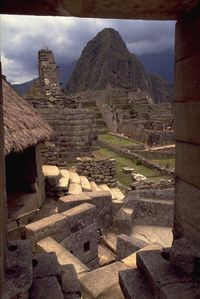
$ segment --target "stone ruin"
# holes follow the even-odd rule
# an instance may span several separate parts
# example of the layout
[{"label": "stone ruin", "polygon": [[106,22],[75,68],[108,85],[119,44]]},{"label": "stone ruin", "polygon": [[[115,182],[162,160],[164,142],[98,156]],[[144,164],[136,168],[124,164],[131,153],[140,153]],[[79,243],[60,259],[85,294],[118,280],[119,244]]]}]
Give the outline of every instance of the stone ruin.
[{"label": "stone ruin", "polygon": [[170,144],[174,144],[174,115],[173,108],[171,103],[163,103],[155,104],[149,95],[137,88],[128,93],[127,91],[119,88],[111,89],[113,88],[107,88],[106,90],[96,91],[91,91],[79,92],[78,95],[86,104],[91,103],[98,108],[102,118],[104,121],[108,131],[126,136],[144,143],[150,146],[154,146]]},{"label": "stone ruin", "polygon": [[32,91],[26,99],[42,116],[54,130],[54,136],[52,141],[45,143],[42,149],[42,153],[43,163],[62,166],[66,166],[66,163],[70,161],[75,161],[78,156],[90,155],[92,151],[97,149],[97,140],[98,138],[96,130],[96,125],[94,112],[90,109],[83,109],[79,107],[75,97],[67,97],[61,89],[58,77],[58,68],[55,63],[52,51],[47,49],[39,50],[38,56],[39,82],[35,88],[38,92]]}]

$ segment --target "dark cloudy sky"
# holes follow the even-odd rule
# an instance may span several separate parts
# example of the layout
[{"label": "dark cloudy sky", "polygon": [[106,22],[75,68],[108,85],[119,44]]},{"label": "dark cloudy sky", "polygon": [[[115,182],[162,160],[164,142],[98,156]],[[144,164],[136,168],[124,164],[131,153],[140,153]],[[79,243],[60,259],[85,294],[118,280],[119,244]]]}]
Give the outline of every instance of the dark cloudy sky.
[{"label": "dark cloudy sky", "polygon": [[119,31],[122,37],[126,43],[129,50],[134,53],[140,55],[150,53],[157,53],[168,49],[172,49],[174,45],[174,22],[149,21],[145,21],[94,19],[88,19],[65,17],[45,17],[15,16],[7,16],[5,15],[1,17],[1,59],[3,67],[3,72],[11,83],[21,83],[37,77],[37,53],[39,49],[46,47],[53,50],[55,57],[57,63],[67,64],[79,58],[82,50],[86,43],[105,27],[112,27]]}]

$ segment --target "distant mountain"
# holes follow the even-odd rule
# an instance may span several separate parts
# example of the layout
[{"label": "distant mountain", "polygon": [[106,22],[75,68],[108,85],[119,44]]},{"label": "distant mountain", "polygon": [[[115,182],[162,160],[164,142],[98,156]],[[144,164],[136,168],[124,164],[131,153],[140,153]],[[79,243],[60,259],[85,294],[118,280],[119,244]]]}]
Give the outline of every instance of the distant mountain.
[{"label": "distant mountain", "polygon": [[22,96],[26,94],[26,93],[32,86],[34,82],[34,80],[37,80],[35,79],[19,84],[14,84],[12,85],[15,90]]},{"label": "distant mountain", "polygon": [[81,55],[69,80],[66,87],[71,92],[75,92],[90,89],[104,89],[109,86],[113,88],[123,88],[129,90],[135,88],[139,88],[144,91],[148,92],[156,103],[161,102],[166,102],[170,101],[170,96],[168,90],[167,81],[154,74],[149,74],[145,69],[139,59],[127,49],[126,45],[119,33],[115,30],[111,28],[105,28],[100,32],[90,41],[87,44],[83,50]]},{"label": "distant mountain", "polygon": [[167,50],[160,53],[154,53],[142,55],[139,55],[138,58],[140,59],[146,70],[155,74],[157,74],[161,76],[167,80],[167,81],[172,82],[174,81],[174,51],[172,50]]}]

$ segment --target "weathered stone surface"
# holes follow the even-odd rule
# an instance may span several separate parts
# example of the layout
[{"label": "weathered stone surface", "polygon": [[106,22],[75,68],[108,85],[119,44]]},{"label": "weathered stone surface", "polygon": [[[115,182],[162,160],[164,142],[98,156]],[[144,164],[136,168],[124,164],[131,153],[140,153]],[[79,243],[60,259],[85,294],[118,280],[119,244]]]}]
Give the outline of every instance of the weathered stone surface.
[{"label": "weathered stone surface", "polygon": [[184,59],[192,56],[199,53],[200,51],[200,43],[198,39],[197,40],[198,34],[199,29],[200,31],[200,20],[197,14],[196,16],[192,15],[194,16],[187,16],[180,21],[176,23],[176,28],[175,41],[176,45],[175,58],[176,62],[180,61]]},{"label": "weathered stone surface", "polygon": [[100,268],[86,274],[82,277],[80,277],[80,279],[81,289],[90,295],[94,298],[98,298],[101,294],[105,293],[111,286],[115,285],[118,281],[118,273],[119,271],[127,269],[127,267],[121,263],[119,262],[115,262],[115,263]]},{"label": "weathered stone surface", "polygon": [[70,233],[74,233],[79,230],[84,228],[92,223],[96,222],[97,218],[97,208],[93,205],[89,203],[85,203],[77,206],[68,210],[64,211],[62,214],[67,217],[68,224]]},{"label": "weathered stone surface", "polygon": [[139,299],[137,298],[144,299],[152,299],[154,298],[153,294],[152,294],[149,286],[142,275],[139,270],[135,269],[127,269],[129,270],[124,270],[119,272],[119,282],[125,298],[130,299]]},{"label": "weathered stone surface", "polygon": [[[181,180],[177,178],[176,181],[175,186],[176,198],[175,213],[176,217],[174,225],[174,230],[176,233],[176,238],[179,237],[179,238],[183,236],[183,233],[190,240],[198,246],[199,246],[200,242],[199,238],[195,233],[191,233],[191,228],[190,230],[189,226],[193,226],[193,230],[199,229],[198,228],[200,224],[199,214],[196,212],[199,210],[200,206],[200,192],[199,188],[196,187]],[[181,227],[182,232],[181,233],[176,230],[180,230],[180,226],[181,225],[182,229]],[[177,216],[180,222],[180,225],[177,222]],[[183,223],[185,223],[186,221],[187,225]]]},{"label": "weathered stone surface", "polygon": [[73,264],[75,268],[77,274],[79,274],[87,272],[89,269],[83,264],[74,256],[62,246],[50,237],[48,237],[42,240],[37,243],[37,251],[40,252],[55,252],[56,255],[59,263],[62,267],[63,266],[70,264]]},{"label": "weathered stone surface", "polygon": [[175,139],[178,141],[184,142],[183,141],[196,144],[199,144],[200,136],[200,129],[198,125],[200,110],[200,101],[190,101],[188,102],[175,103],[175,114],[176,112],[175,125],[176,128],[175,133]]},{"label": "weathered stone surface", "polygon": [[69,189],[68,194],[74,195],[81,194],[82,192],[82,188],[80,184],[78,183],[73,183],[73,182],[69,184]]},{"label": "weathered stone surface", "polygon": [[142,240],[137,238],[133,236],[130,237],[126,235],[122,234],[123,235],[119,235],[117,239],[117,244],[116,249],[117,257],[118,259],[122,259],[128,256],[137,251],[143,247],[147,246],[147,243]]},{"label": "weathered stone surface", "polygon": [[196,188],[200,188],[200,183],[198,178],[200,175],[200,169],[198,165],[200,158],[200,154],[199,145],[195,145],[181,142],[176,142],[176,175],[181,179],[189,184],[198,187]]},{"label": "weathered stone surface", "polygon": [[74,293],[76,293],[80,295],[81,292],[80,285],[75,269],[73,265],[71,264],[67,265],[66,265],[62,272],[62,281],[61,283],[62,287],[62,291],[67,294]]},{"label": "weathered stone surface", "polygon": [[151,285],[154,296],[159,298],[159,293],[161,288],[166,285],[170,285],[178,283],[182,283],[191,282],[191,277],[188,277],[180,272],[175,270],[170,264],[169,260],[164,259],[161,255],[161,251],[139,251],[137,254],[137,265],[140,270],[145,276],[149,284]]},{"label": "weathered stone surface", "polygon": [[78,231],[73,233],[66,238],[60,244],[85,264],[96,258],[98,254],[98,244],[99,234],[97,231],[97,223],[95,222]]},{"label": "weathered stone surface", "polygon": [[99,260],[98,255],[96,258],[88,262],[86,265],[89,269],[91,271],[95,270],[95,269],[99,268],[100,264],[99,265]]},{"label": "weathered stone surface", "polygon": [[162,287],[159,294],[159,298],[162,299],[175,299],[179,298],[184,299],[196,299],[200,297],[200,294],[199,285],[197,282],[187,283],[183,283],[185,282],[181,283],[170,284]]},{"label": "weathered stone surface", "polygon": [[88,193],[82,193],[78,195],[69,195],[62,197],[59,198],[58,205],[58,212],[62,212],[68,210],[81,204],[89,202],[91,204],[92,204],[92,200]]},{"label": "weathered stone surface", "polygon": [[26,299],[28,298],[27,294],[30,287],[32,283],[33,278],[32,261],[32,257],[31,244],[30,240],[18,240],[16,241],[10,241],[8,245],[7,258],[6,278],[5,285],[6,290],[8,298],[19,298]]},{"label": "weathered stone surface", "polygon": [[174,240],[173,245],[170,251],[170,258],[171,264],[175,267],[180,271],[185,273],[189,275],[193,274],[194,275],[198,275],[198,271],[200,258],[200,252],[198,246],[194,247],[196,246],[186,238],[182,238]]},{"label": "weathered stone surface", "polygon": [[34,279],[37,278],[42,278],[48,276],[56,276],[58,277],[61,273],[61,268],[59,264],[55,253],[53,252],[49,252],[51,253],[38,253],[34,255],[32,260],[33,268],[33,275]]},{"label": "weathered stone surface", "polygon": [[26,238],[30,238],[32,242],[32,246],[34,251],[35,249],[35,244],[40,240],[46,237],[50,236],[54,238],[55,240],[60,241],[64,239],[65,237],[69,235],[69,231],[68,224],[67,220],[65,216],[61,214],[55,214],[37,221],[27,225],[26,228]]},{"label": "weathered stone surface", "polygon": [[80,181],[83,192],[86,191],[87,192],[88,191],[92,191],[91,188],[92,190],[90,183],[87,178],[86,176],[80,176]]},{"label": "weathered stone surface", "polygon": [[114,219],[114,225],[119,229],[126,233],[130,234],[132,230],[133,220],[133,216],[134,210],[131,208],[121,208],[117,214],[116,215]]},{"label": "weathered stone surface", "polygon": [[99,265],[101,266],[101,267],[109,264],[115,261],[116,259],[116,257],[113,252],[108,249],[108,248],[103,245],[99,245],[98,248]]},{"label": "weathered stone surface", "polygon": [[90,182],[91,188],[93,190],[90,190],[96,192],[97,191],[101,191],[101,189],[99,188],[95,182],[96,181],[92,181]]},{"label": "weathered stone surface", "polygon": [[61,287],[58,282],[56,278],[57,277],[51,276],[50,277],[46,277],[38,279],[34,279],[33,283],[30,290],[30,299],[47,299],[45,298],[52,299],[64,299],[63,293],[62,292]]},{"label": "weathered stone surface", "polygon": [[80,178],[78,174],[74,172],[71,172],[70,170],[70,181],[71,183],[80,184]]},{"label": "weathered stone surface", "polygon": [[176,62],[175,71],[175,78],[176,82],[175,89],[175,95],[176,101],[199,101],[198,95],[200,91],[200,88],[198,83],[198,79],[200,75],[200,71],[199,67],[200,63],[200,57],[199,53],[195,55],[187,58],[178,62]]},{"label": "weathered stone surface", "polygon": [[115,217],[117,213],[122,207],[124,203],[122,200],[112,200],[112,213],[113,219]]},{"label": "weathered stone surface", "polygon": [[57,166],[49,165],[43,165],[42,167],[42,171],[44,175],[47,179],[49,184],[54,186],[58,183],[60,172],[59,174],[59,170]]},{"label": "weathered stone surface", "polygon": [[110,249],[113,253],[117,253],[116,252],[117,236],[116,235],[112,233],[108,233],[108,234],[101,236],[100,243],[100,244],[104,245]]},{"label": "weathered stone surface", "polygon": [[132,254],[121,260],[121,262],[123,262],[126,266],[136,269],[137,267],[136,256],[137,252],[142,251],[162,250],[162,248],[160,244],[155,243],[151,243],[149,244],[138,251]]},{"label": "weathered stone surface", "polygon": [[124,199],[124,195],[119,188],[110,188],[111,192],[113,195],[114,199],[119,200],[119,201]]}]

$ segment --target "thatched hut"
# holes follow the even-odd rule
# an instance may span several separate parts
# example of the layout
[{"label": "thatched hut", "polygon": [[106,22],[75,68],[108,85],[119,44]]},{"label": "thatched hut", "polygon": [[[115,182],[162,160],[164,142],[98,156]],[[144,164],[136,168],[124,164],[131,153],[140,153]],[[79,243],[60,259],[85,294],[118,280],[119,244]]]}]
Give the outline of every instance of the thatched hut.
[{"label": "thatched hut", "polygon": [[10,225],[13,229],[17,225],[21,225],[20,221],[25,218],[30,214],[37,210],[37,208],[41,206],[45,198],[44,185],[44,181],[42,173],[41,157],[40,152],[40,143],[49,139],[52,134],[52,130],[49,126],[32,107],[31,105],[21,98],[18,94],[7,81],[3,78],[3,107],[4,121],[5,143],[6,179],[9,219]]}]

